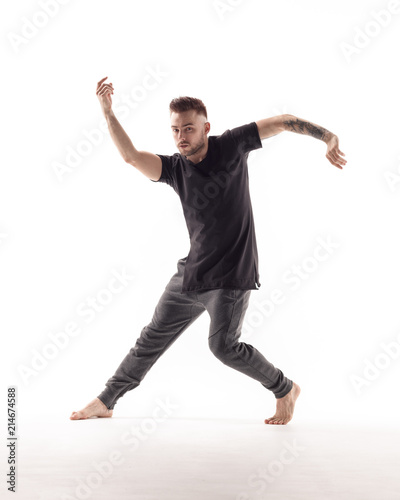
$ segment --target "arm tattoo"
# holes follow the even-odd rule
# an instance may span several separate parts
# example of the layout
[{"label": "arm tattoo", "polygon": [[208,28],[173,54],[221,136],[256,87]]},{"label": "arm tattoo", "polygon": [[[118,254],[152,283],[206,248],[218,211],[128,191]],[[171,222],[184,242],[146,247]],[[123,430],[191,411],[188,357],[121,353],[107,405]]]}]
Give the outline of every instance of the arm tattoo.
[{"label": "arm tattoo", "polygon": [[297,119],[290,119],[283,122],[285,129],[291,131],[302,134],[311,136],[324,141],[330,133],[329,131],[322,127],[300,119],[296,118]]}]

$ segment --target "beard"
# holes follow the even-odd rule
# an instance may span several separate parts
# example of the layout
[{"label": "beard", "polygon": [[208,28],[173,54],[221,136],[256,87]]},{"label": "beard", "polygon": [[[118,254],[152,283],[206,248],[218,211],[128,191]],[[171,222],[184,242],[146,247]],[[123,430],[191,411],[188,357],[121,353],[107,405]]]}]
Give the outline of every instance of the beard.
[{"label": "beard", "polygon": [[186,149],[184,152],[184,154],[186,158],[191,156],[195,154],[204,147],[205,143],[205,141],[204,136],[203,136],[198,143],[190,148],[186,148]]}]

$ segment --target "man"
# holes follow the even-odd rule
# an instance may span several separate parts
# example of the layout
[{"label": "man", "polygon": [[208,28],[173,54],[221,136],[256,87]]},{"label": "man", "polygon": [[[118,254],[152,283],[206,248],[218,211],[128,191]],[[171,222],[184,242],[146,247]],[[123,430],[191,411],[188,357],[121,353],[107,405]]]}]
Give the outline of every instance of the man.
[{"label": "man", "polygon": [[162,182],[171,186],[180,197],[190,237],[190,250],[187,256],[178,260],[177,271],[171,278],[155,309],[151,322],[143,328],[141,334],[114,374],[107,382],[104,391],[83,409],[70,415],[73,421],[93,417],[111,417],[117,400],[127,392],[138,386],[152,365],[206,309],[210,316],[209,346],[214,355],[225,364],[255,379],[274,394],[276,399],[276,412],[274,416],[263,421],[268,424],[287,424],[292,418],[295,404],[301,388],[286,376],[251,345],[239,341],[245,313],[248,306],[251,290],[259,288],[258,259],[255,231],[248,182],[247,159],[249,152],[262,146],[261,140],[287,130],[311,136],[327,143],[326,157],[335,166],[341,169],[346,162],[339,148],[337,136],[322,127],[287,114],[256,121],[227,131],[219,136],[208,136],[210,129],[205,106],[201,100],[190,97],[174,98],[169,105],[172,134],[179,152],[171,156],[154,154],[136,149],[111,110],[113,85],[104,83],[108,76],[98,82],[96,91],[113,140],[124,160],[135,167],[153,182]]}]

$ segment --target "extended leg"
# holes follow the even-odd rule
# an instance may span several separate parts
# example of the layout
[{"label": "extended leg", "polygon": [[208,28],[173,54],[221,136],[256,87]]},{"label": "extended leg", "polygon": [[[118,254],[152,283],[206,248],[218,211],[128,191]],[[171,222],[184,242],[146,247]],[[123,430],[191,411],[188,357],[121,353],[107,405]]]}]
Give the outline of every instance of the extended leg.
[{"label": "extended leg", "polygon": [[114,374],[106,383],[106,387],[99,396],[92,401],[83,409],[77,412],[73,412],[69,419],[77,420],[95,417],[111,417],[117,400],[128,391],[138,386],[151,367],[157,360],[177,339],[205,310],[204,306],[196,300],[196,294],[182,294],[181,289],[184,270],[185,259],[179,259],[177,270],[166,287],[155,309],[151,322],[143,328],[141,334]]},{"label": "extended leg", "polygon": [[177,339],[206,309],[189,294],[180,294],[181,281],[176,273],[168,284],[155,309],[151,322],[143,328],[140,336],[121,363],[115,373],[106,383],[106,387],[98,397],[109,409],[113,409],[117,400],[128,391],[137,387],[149,370],[157,360]]}]

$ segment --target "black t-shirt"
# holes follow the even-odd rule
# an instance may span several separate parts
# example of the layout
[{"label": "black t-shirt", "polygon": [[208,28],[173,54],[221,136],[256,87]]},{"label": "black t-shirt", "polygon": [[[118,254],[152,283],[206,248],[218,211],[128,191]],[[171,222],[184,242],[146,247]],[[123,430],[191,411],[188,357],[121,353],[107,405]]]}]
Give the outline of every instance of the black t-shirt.
[{"label": "black t-shirt", "polygon": [[162,160],[162,172],[159,180],[154,182],[163,182],[171,186],[180,198],[190,238],[190,250],[186,260],[182,289],[182,292],[186,292],[220,288],[241,289],[258,289],[261,285],[259,281],[257,244],[250,196],[247,160],[249,152],[262,147],[261,141],[256,123],[252,122],[229,130],[218,136],[208,136],[208,150],[205,158],[197,164],[192,162],[179,152],[172,155],[158,155]]}]

